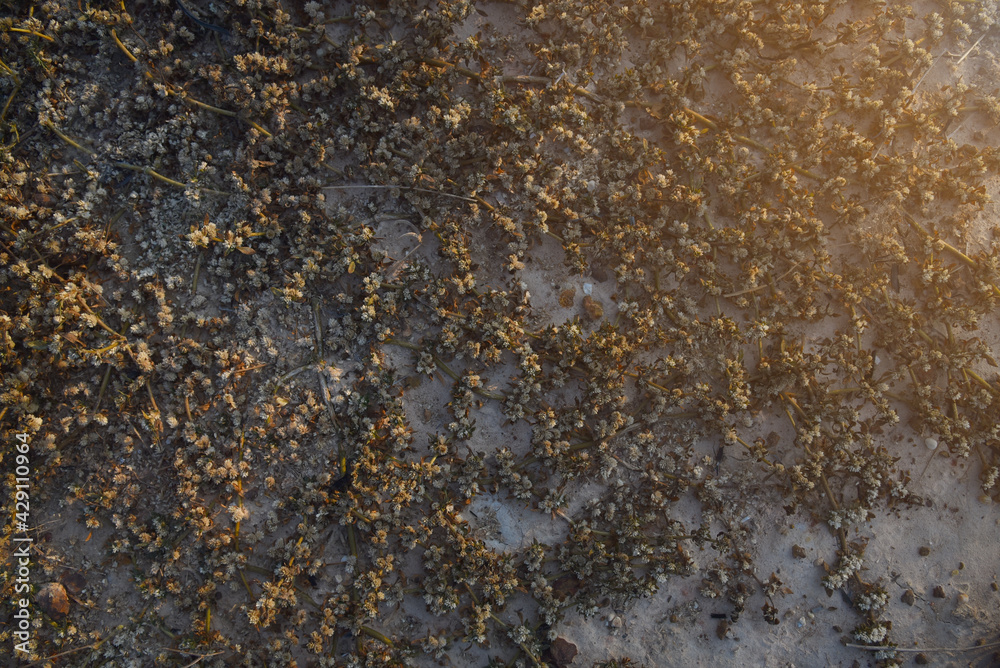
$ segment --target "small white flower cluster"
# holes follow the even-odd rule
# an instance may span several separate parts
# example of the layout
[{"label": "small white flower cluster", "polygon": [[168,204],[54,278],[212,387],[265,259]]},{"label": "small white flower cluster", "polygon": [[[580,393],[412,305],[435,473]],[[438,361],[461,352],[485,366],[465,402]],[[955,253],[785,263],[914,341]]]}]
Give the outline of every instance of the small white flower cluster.
[{"label": "small white flower cluster", "polygon": [[868,511],[860,507],[854,507],[852,508],[836,510],[831,511],[827,521],[831,528],[835,531],[844,528],[858,525],[868,520]]},{"label": "small white flower cluster", "polygon": [[835,571],[822,579],[824,587],[831,592],[844,586],[850,578],[862,568],[863,562],[859,556],[850,553],[842,556]]},{"label": "small white flower cluster", "polygon": [[872,611],[878,611],[885,607],[888,601],[888,593],[880,587],[876,587],[871,590],[860,595],[855,602],[855,606],[860,610],[865,612]]}]

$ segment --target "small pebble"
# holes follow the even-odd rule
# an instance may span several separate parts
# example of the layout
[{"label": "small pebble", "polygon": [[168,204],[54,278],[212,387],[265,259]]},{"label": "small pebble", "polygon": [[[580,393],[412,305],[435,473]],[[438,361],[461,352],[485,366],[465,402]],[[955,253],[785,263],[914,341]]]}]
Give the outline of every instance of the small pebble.
[{"label": "small pebble", "polygon": [[935,450],[938,446],[938,442],[936,438],[927,437],[924,441],[926,447],[931,450]]},{"label": "small pebble", "polygon": [[926,546],[921,546],[918,550],[919,555],[923,557],[929,556],[930,552],[930,548]]},{"label": "small pebble", "polygon": [[801,559],[806,557],[807,555],[805,548],[799,545],[793,545],[792,549],[792,553],[795,558]]},{"label": "small pebble", "polygon": [[69,600],[66,589],[61,583],[50,583],[43,586],[38,592],[36,600],[39,606],[46,614],[54,619],[58,619],[64,617],[69,611]]},{"label": "small pebble", "polygon": [[586,297],[592,295],[593,291],[593,284],[586,281],[583,285],[583,293]]},{"label": "small pebble", "polygon": [[603,307],[600,301],[596,300],[589,296],[585,296],[583,300],[583,307],[588,319],[596,321],[603,317]]},{"label": "small pebble", "polygon": [[574,300],[575,294],[575,289],[569,288],[564,290],[560,294],[559,301],[560,306],[564,308],[568,308],[572,306]]},{"label": "small pebble", "polygon": [[67,572],[59,579],[69,594],[77,596],[85,589],[87,583],[85,576],[80,573],[72,571]]},{"label": "small pebble", "polygon": [[922,653],[918,653],[914,658],[914,662],[919,665],[928,665],[929,661],[928,657]]},{"label": "small pebble", "polygon": [[901,601],[909,606],[913,606],[915,603],[915,595],[912,589],[906,589],[901,597]]},{"label": "small pebble", "polygon": [[563,638],[559,637],[554,640],[549,650],[554,664],[558,668],[563,668],[572,664],[574,659],[578,653],[577,645]]},{"label": "small pebble", "polygon": [[932,593],[935,598],[946,598],[946,595],[944,587],[939,585],[934,588]]}]

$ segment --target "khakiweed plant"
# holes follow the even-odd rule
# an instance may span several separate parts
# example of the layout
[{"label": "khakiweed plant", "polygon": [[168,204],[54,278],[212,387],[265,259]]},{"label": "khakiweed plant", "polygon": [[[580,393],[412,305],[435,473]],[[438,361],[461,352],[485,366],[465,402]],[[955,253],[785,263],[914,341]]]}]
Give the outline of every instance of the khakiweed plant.
[{"label": "khakiweed plant", "polygon": [[[5,464],[19,432],[32,443],[35,572],[48,583],[82,572],[69,609],[40,611],[26,657],[33,662],[128,665],[200,661],[205,665],[388,665],[453,660],[470,646],[497,665],[565,665],[564,622],[574,614],[622,627],[619,611],[685,578],[699,577],[698,598],[724,604],[722,640],[750,616],[778,625],[791,589],[756,570],[757,535],[744,520],[753,503],[775,503],[827,526],[836,545],[821,585],[851,602],[858,619],[850,638],[886,666],[902,662],[886,611],[887,585],[865,572],[866,521],[886,509],[922,503],[887,436],[913,429],[928,446],[977,462],[983,498],[997,500],[996,363],[985,335],[1000,294],[996,243],[972,243],[996,170],[997,95],[979,83],[927,77],[947,53],[963,54],[995,26],[995,2],[852,6],[841,3],[381,3],[354,5],[247,0],[226,6],[149,2],[87,4],[3,2],[0,125],[2,420]],[[497,498],[564,527],[547,541],[497,542],[474,512]],[[535,286],[559,272],[613,289],[585,296],[576,315],[554,319]],[[405,220],[419,240],[413,253],[388,253],[385,218]],[[495,443],[483,435],[491,421],[523,441]],[[564,266],[542,266],[541,253],[554,245]],[[3,592],[15,590],[17,572],[4,562]]]}]

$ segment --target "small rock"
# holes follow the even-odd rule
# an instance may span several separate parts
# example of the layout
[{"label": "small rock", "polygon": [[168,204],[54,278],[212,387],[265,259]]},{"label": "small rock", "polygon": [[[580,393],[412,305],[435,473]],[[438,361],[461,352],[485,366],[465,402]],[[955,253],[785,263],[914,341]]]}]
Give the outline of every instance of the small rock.
[{"label": "small rock", "polygon": [[806,558],[807,554],[806,549],[799,545],[793,545],[792,549],[792,553],[795,558],[801,559]]},{"label": "small rock", "polygon": [[41,609],[49,616],[55,619],[63,618],[69,611],[69,600],[66,589],[61,583],[48,583],[41,588],[37,594],[36,601]]},{"label": "small rock", "polygon": [[939,585],[934,588],[932,593],[935,598],[946,598],[946,595],[944,587]]},{"label": "small rock", "polygon": [[915,594],[912,589],[906,589],[901,597],[901,601],[909,606],[913,606],[915,603]]},{"label": "small rock", "polygon": [[589,296],[585,296],[583,300],[583,307],[588,319],[596,321],[603,317],[603,307],[600,301],[596,300]]},{"label": "small rock", "polygon": [[86,579],[81,573],[70,571],[63,574],[60,581],[66,589],[70,595],[77,596],[86,588]]},{"label": "small rock", "polygon": [[729,630],[729,624],[727,620],[723,620],[718,623],[716,630],[717,637],[721,640],[726,638]]},{"label": "small rock", "polygon": [[608,279],[608,274],[606,269],[598,265],[596,265],[591,267],[591,274],[594,279],[598,282],[602,282]]},{"label": "small rock", "polygon": [[914,658],[914,662],[918,665],[928,665],[929,661],[928,657],[923,653],[918,653]]},{"label": "small rock", "polygon": [[930,552],[930,548],[926,546],[921,546],[918,550],[919,555],[923,557],[929,556]]},{"label": "small rock", "polygon": [[564,308],[568,308],[572,306],[574,301],[575,293],[575,288],[569,288],[561,291],[559,298],[559,302],[560,306]]},{"label": "small rock", "polygon": [[563,576],[554,581],[552,585],[553,591],[553,595],[560,601],[565,600],[580,590],[581,586],[580,581],[574,576]]},{"label": "small rock", "polygon": [[593,293],[593,284],[586,281],[583,285],[583,294],[586,296],[591,296]]},{"label": "small rock", "polygon": [[571,665],[578,652],[577,646],[573,643],[563,638],[559,637],[554,640],[550,648],[550,652],[553,662],[557,668],[563,668]]}]

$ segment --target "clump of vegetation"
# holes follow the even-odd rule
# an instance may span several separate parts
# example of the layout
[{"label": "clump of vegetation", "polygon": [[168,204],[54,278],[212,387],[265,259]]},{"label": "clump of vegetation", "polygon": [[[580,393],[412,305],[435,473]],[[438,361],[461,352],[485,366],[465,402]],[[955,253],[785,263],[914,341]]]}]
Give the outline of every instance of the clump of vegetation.
[{"label": "clump of vegetation", "polygon": [[[55,581],[68,566],[90,575],[69,617],[36,626],[30,658],[132,666],[202,659],[203,665],[397,665],[476,643],[503,665],[545,663],[569,611],[591,615],[653,595],[673,577],[702,574],[702,596],[727,602],[728,625],[754,613],[777,625],[786,587],[756,574],[752,528],[740,521],[754,500],[773,500],[827,523],[840,548],[822,583],[852,600],[859,616],[854,641],[876,647],[882,665],[899,665],[885,611],[886,583],[864,579],[864,543],[849,533],[885,507],[918,502],[887,435],[912,427],[937,448],[980,462],[983,494],[1000,501],[997,366],[978,329],[1000,301],[1000,246],[968,244],[976,217],[989,201],[985,183],[998,172],[996,96],[964,82],[932,87],[924,78],[944,50],[964,51],[995,25],[995,2],[941,1],[925,16],[902,4],[685,2],[490,4],[468,2],[333,4],[247,0],[229,4],[149,2],[90,4],[0,2],[0,203],[0,417],[5,465],[21,432],[31,441],[37,572]],[[566,537],[525,547],[491,548],[465,507],[485,495],[508,496],[567,523]],[[559,270],[614,288],[614,302],[587,295],[579,317],[557,322],[537,312],[531,273]],[[531,436],[525,448],[479,440],[476,419],[487,404]],[[45,516],[72,515],[98,554],[45,540]],[[451,387],[438,428],[415,416],[415,399],[441,380]],[[386,221],[405,222],[412,251],[387,252]],[[535,249],[559,245],[565,268],[535,268]],[[830,53],[853,60],[850,72],[823,68]],[[0,573],[8,600],[17,574],[8,562]],[[702,519],[687,521],[677,509],[693,498]],[[966,144],[954,139],[965,125],[980,128]]]}]

